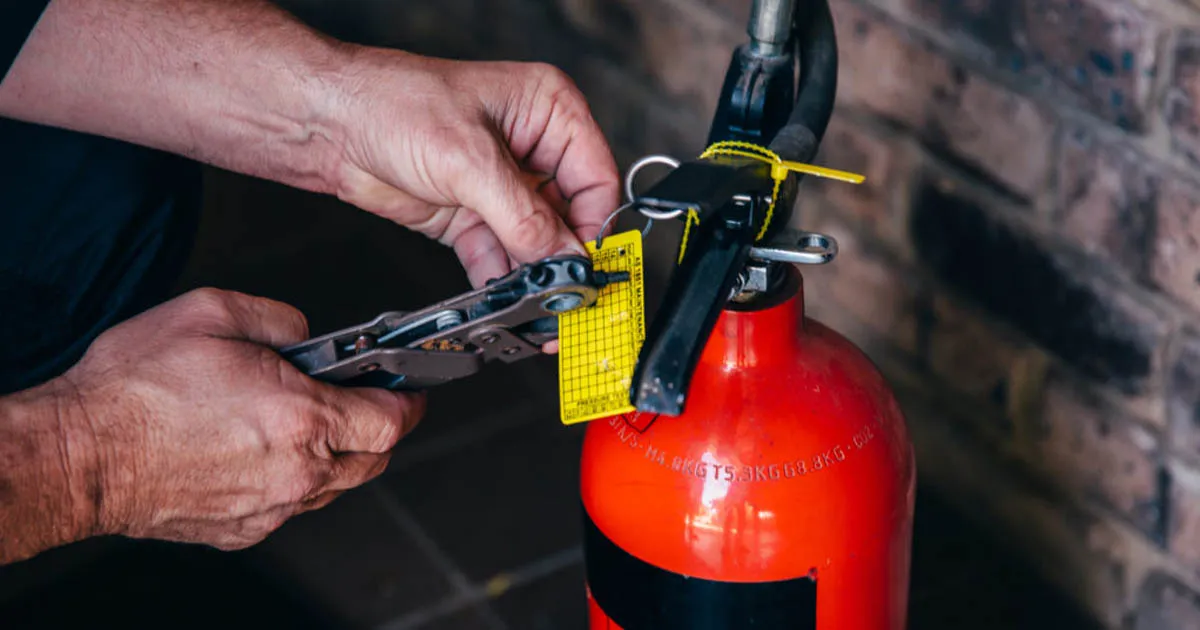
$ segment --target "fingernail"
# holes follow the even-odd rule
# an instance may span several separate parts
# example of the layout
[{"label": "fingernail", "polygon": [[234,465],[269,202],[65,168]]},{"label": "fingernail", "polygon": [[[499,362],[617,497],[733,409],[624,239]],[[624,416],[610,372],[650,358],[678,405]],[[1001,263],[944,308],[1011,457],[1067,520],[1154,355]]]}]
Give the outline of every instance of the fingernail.
[{"label": "fingernail", "polygon": [[566,247],[563,251],[563,253],[570,253],[587,256],[587,249],[583,244],[576,240],[572,240],[567,243]]}]

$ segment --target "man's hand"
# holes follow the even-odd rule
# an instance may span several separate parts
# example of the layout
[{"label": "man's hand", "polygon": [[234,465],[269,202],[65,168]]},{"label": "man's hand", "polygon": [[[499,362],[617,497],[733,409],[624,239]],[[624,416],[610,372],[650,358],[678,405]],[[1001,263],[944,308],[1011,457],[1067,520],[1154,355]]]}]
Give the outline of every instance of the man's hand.
[{"label": "man's hand", "polygon": [[306,321],[295,309],[279,303],[236,293],[201,289],[173,300],[101,335],[81,362],[62,378],[77,391],[82,418],[70,424],[70,452],[80,453],[95,448],[95,493],[96,525],[99,533],[203,543],[230,550],[255,544],[298,512],[322,507],[341,493],[379,475],[386,467],[392,447],[417,424],[425,406],[422,397],[379,390],[334,388],[308,378],[280,358],[274,349],[306,338]]},{"label": "man's hand", "polygon": [[583,253],[581,241],[594,238],[618,201],[617,169],[604,137],[591,116],[585,99],[565,73],[544,64],[463,62],[432,59],[388,50],[360,49],[338,76],[345,92],[328,111],[328,126],[343,147],[344,157],[334,175],[337,195],[358,206],[453,246],[475,286],[510,271],[513,265],[568,251]]},{"label": "man's hand", "polygon": [[615,160],[581,93],[563,73],[543,64],[450,61],[338,42],[317,33],[266,0],[53,0],[0,87],[0,115],[114,137],[180,154],[227,169],[333,195],[453,246],[476,286],[509,270],[512,262],[527,262],[566,250],[579,250],[620,202],[620,184]]}]

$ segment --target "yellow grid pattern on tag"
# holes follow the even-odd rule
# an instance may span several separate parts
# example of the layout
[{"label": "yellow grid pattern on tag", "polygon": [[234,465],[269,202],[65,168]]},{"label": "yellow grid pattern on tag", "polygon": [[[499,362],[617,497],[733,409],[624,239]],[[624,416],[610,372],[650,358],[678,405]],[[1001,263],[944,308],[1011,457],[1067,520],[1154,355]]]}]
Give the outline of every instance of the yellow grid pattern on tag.
[{"label": "yellow grid pattern on tag", "polygon": [[600,250],[596,249],[594,240],[586,243],[596,271],[630,273],[630,280],[611,284],[602,289],[594,305],[559,315],[559,390],[561,422],[570,425],[633,411],[629,392],[636,363],[645,334],[643,256],[641,231],[636,229],[604,238]]}]

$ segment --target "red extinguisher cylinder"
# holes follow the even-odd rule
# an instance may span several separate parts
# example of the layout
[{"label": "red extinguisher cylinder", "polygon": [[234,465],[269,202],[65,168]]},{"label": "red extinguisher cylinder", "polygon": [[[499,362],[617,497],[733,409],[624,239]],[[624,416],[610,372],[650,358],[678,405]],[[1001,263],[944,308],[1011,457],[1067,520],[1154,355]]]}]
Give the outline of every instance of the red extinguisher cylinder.
[{"label": "red extinguisher cylinder", "polygon": [[791,289],[772,306],[743,310],[732,304],[721,313],[693,374],[686,411],[676,417],[637,413],[593,421],[586,431],[580,472],[590,630],[900,630],[906,627],[911,541],[916,476],[914,457],[903,415],[887,383],[871,361],[841,334],[805,315],[803,286],[799,271],[789,269]]}]

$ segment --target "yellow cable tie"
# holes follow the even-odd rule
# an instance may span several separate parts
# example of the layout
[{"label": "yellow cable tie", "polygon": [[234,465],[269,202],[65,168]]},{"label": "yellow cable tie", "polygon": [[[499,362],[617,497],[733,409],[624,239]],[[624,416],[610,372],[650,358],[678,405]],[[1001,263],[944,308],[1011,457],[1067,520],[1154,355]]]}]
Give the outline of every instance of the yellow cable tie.
[{"label": "yellow cable tie", "polygon": [[[771,201],[766,210],[763,225],[755,241],[761,240],[765,235],[772,221],[780,187],[790,172],[804,173],[854,184],[861,184],[865,179],[865,175],[793,161],[785,161],[777,154],[769,149],[752,143],[741,141],[721,141],[710,146],[700,155],[700,159],[721,155],[744,157],[771,164],[771,177],[774,181]],[[689,210],[680,247],[678,263],[682,263],[692,222],[700,223],[695,211]]]},{"label": "yellow cable tie", "polygon": [[772,165],[772,177],[777,180],[785,179],[789,171],[805,173],[817,176],[838,180],[854,184],[861,184],[865,179],[864,175],[814,165],[788,161],[781,161]]},{"label": "yellow cable tie", "polygon": [[772,178],[778,180],[786,179],[788,172],[799,172],[856,184],[862,183],[866,179],[863,175],[810,164],[792,161],[785,161],[772,151],[766,148],[746,142],[738,141],[722,141],[711,146],[699,157],[704,158],[719,154],[739,156],[772,163]]},{"label": "yellow cable tie", "polygon": [[680,250],[677,262],[677,264],[681,264],[683,260],[690,232],[691,226],[699,223],[699,218],[698,214],[695,210],[689,209],[686,219],[683,233],[680,245]]}]

